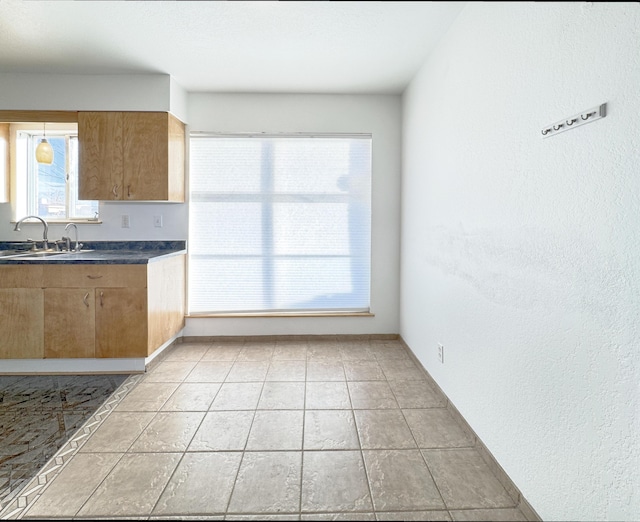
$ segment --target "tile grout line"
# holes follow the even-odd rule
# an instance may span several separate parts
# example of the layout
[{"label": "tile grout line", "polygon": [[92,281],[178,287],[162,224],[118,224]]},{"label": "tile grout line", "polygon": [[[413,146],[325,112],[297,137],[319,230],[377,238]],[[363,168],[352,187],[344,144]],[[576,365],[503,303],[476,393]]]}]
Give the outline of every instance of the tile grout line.
[{"label": "tile grout line", "polygon": [[[245,441],[244,448],[242,451],[242,455],[236,472],[231,490],[224,513],[225,520],[229,512],[229,510],[235,489],[238,477],[247,452],[247,446],[257,411],[258,405],[263,392],[266,379],[271,362],[271,357],[269,361],[262,384],[261,390],[253,412],[252,420],[247,433],[247,438]],[[243,350],[242,348],[236,357],[239,357]],[[243,347],[246,345],[243,342]],[[230,368],[229,373],[232,372]],[[236,358],[235,364],[238,359]]]},{"label": "tile grout line", "polygon": [[[35,409],[38,414],[48,413],[50,419],[56,418],[58,425],[58,434],[65,433],[65,439],[59,448],[48,448],[47,451],[53,450],[53,454],[29,477],[17,480],[18,485],[11,491],[11,483],[15,464],[9,466],[7,488],[2,489],[8,493],[0,500],[0,513],[17,498],[18,498],[34,477],[41,479],[46,475],[61,465],[58,461],[64,458],[69,451],[62,450],[86,424],[109,400],[124,383],[126,378],[108,394],[94,410],[86,417],[81,425],[72,432],[71,436],[66,435],[67,431],[64,419],[65,414],[78,413],[75,407],[65,411],[65,406],[69,387],[73,387],[73,382],[78,379],[82,380],[83,376],[73,375],[70,380],[68,376],[52,375],[50,376],[35,376],[40,379],[47,378],[52,385],[51,395],[57,397],[60,407]],[[33,376],[23,375],[2,389],[3,395],[6,390],[11,390],[21,383],[28,383]],[[23,400],[18,402],[10,403],[5,411],[10,414],[18,415],[23,409]],[[29,385],[19,396],[28,395],[27,404],[31,399],[29,392],[34,390]],[[52,461],[56,461],[56,466],[51,466]],[[63,378],[66,382],[66,386],[61,382]],[[47,473],[42,473],[48,469]]]},{"label": "tile grout line", "polygon": [[[407,424],[418,449],[421,458],[424,463],[436,489],[449,516],[451,520],[454,520],[448,505],[444,498],[431,469],[425,457],[423,452],[418,443],[411,427],[405,416],[403,411],[400,409],[401,413]],[[410,358],[410,354],[407,353],[407,347],[403,346],[404,351]],[[396,394],[394,393],[392,388],[392,393]]]},{"label": "tile grout line", "polygon": [[[399,336],[398,341],[401,345],[409,357],[424,375],[431,388],[435,390],[437,394],[445,400],[445,408],[450,414],[463,431],[469,435],[473,441],[473,445],[467,449],[474,449],[477,453],[509,497],[513,500],[514,505],[507,509],[518,509],[527,519],[529,518],[520,507],[524,503],[528,504],[519,489],[506,473],[459,411],[418,359],[403,338]],[[514,488],[518,498],[514,499],[510,489]],[[534,510],[534,520],[541,520]],[[507,482],[506,486],[503,481]]]},{"label": "tile grout line", "polygon": [[[0,518],[9,517],[22,518],[33,504],[42,494],[79,451],[89,438],[105,421],[109,417],[116,407],[137,385],[141,378],[141,374],[135,374],[128,377],[98,409],[78,430],[71,439],[64,444],[41,469],[21,490],[19,494],[0,511]],[[29,495],[34,492],[34,488],[36,481],[40,490],[33,498],[29,500]],[[57,464],[58,459],[62,459],[62,464],[55,466],[47,472],[47,469],[54,460]],[[9,506],[16,505],[13,511],[9,512]],[[66,460],[61,455],[71,453]],[[86,439],[79,444],[77,440]],[[96,422],[97,416],[101,417]],[[50,478],[46,475],[53,474]],[[44,479],[44,484],[39,483]],[[70,451],[65,451],[69,447]],[[26,494],[22,493],[26,490]]]},{"label": "tile grout line", "polygon": [[[182,454],[176,466],[171,473],[168,480],[164,487],[160,493],[149,513],[148,518],[149,520],[153,516],[153,511],[155,510],[163,495],[187,453],[190,445],[205,419],[210,408],[221,389],[224,382],[224,379],[223,379],[218,389],[211,400],[211,402],[208,407],[201,419],[200,423],[193,433],[192,437],[186,445],[185,450],[181,452]],[[196,362],[194,366],[167,399],[158,409],[156,416],[152,417],[155,419],[158,414],[161,413],[162,408],[167,404],[171,398],[178,390],[182,384],[188,383],[187,379],[195,369],[199,362],[201,362],[204,356],[208,350],[213,346],[211,342],[210,345]],[[155,452],[143,452],[146,453],[166,453],[168,452],[157,451]],[[138,440],[144,431],[143,429],[142,431],[136,440]],[[169,362],[185,362],[183,361],[166,361]],[[202,413],[198,410],[193,411],[195,412]],[[132,444],[129,449],[134,446]],[[189,410],[182,410],[185,411],[191,411]],[[160,516],[165,516],[163,515],[157,515]],[[229,372],[224,377],[226,378],[226,376]]]},{"label": "tile grout line", "polygon": [[[123,458],[126,453],[122,453],[121,455],[110,469],[108,473],[106,473],[102,480],[93,488],[91,492],[79,507],[75,513],[72,518],[77,517],[80,512],[85,506],[89,500],[103,483],[113,470],[120,462]],[[34,499],[34,501],[38,499]]]},{"label": "tile grout line", "polygon": [[[229,496],[226,509],[221,516],[228,520],[228,517],[250,515],[250,513],[229,513],[229,509],[241,468],[246,456],[253,452],[248,449],[249,436],[253,428],[256,417],[259,410],[258,406],[265,392],[265,388],[267,383],[267,377],[274,364],[273,352],[268,360],[268,362],[265,375],[261,382],[261,387],[257,402],[253,410],[253,415],[244,445],[244,449],[241,450],[242,455],[236,471],[234,481]],[[376,519],[378,515],[383,515],[385,511],[377,511],[373,501],[374,501],[371,482],[364,457],[364,453],[360,433],[357,429],[357,423],[355,423],[355,412],[360,410],[364,410],[368,408],[361,408],[357,410],[353,407],[352,393],[346,375],[345,360],[341,359],[342,367],[342,372],[344,376],[344,381],[336,381],[339,382],[344,382],[346,386],[349,403],[348,409],[356,430],[358,448],[364,468],[364,473],[371,501],[371,513]],[[306,415],[308,403],[307,398],[309,370],[309,361],[314,359],[309,359],[305,353],[304,397],[302,411],[302,440],[300,470],[300,491],[298,501],[298,519],[302,519],[303,515],[311,515],[316,512],[312,512],[302,513],[304,474],[304,455],[306,450],[304,441],[305,433]],[[219,394],[233,366],[238,360],[238,353],[235,358],[211,400],[198,426],[194,431],[192,436],[181,456],[177,464],[171,473],[162,491],[153,506],[148,517],[140,517],[144,519],[163,517],[168,518],[163,515],[152,516],[153,511],[157,506],[160,499],[166,490],[181,463],[185,457],[189,446],[202,424],[215,400]],[[400,407],[400,403],[398,400],[398,394],[391,385],[391,382],[398,382],[389,380],[389,376],[383,370],[384,381],[389,387],[399,410],[400,410],[402,417],[409,428],[410,433],[416,445],[417,450],[420,452],[422,461],[424,462],[443,503],[444,510],[453,520],[452,510],[448,507],[436,482],[424,455],[416,440],[416,435],[407,420],[404,409]],[[17,518],[21,518],[26,515],[28,511],[49,486],[53,480],[67,465],[71,458],[78,453],[93,433],[93,431],[89,436],[85,436],[80,446],[69,457],[64,453],[55,455],[61,458],[64,457],[62,466],[55,466],[52,470],[46,471],[47,466],[41,469],[45,473],[39,473],[39,475],[46,475],[57,469],[57,473],[47,481],[45,476],[45,483],[43,489],[28,503],[21,516]],[[163,402],[161,406],[154,410],[155,414],[146,426],[131,444],[110,470],[105,477],[112,473],[113,467],[117,466],[120,461],[125,454],[129,453],[134,444],[138,441],[151,422],[157,418],[161,410],[176,392],[182,384],[187,382],[185,377],[167,399]],[[120,399],[100,422],[94,425],[94,431],[101,426],[107,417],[111,415],[118,405],[127,395],[123,395]],[[519,510],[519,503],[514,506],[509,507],[483,508],[464,508],[463,511],[473,511],[481,509],[493,509],[500,510],[515,509]],[[405,509],[393,510],[394,512],[411,513],[419,511],[439,511],[443,510],[442,508],[436,509],[424,509],[420,510],[414,509]],[[335,511],[319,511],[316,513],[322,513],[344,515],[351,513],[356,515],[359,513],[347,511],[343,508],[342,510]],[[465,449],[477,449],[478,439],[471,433],[474,446],[464,446]],[[86,503],[94,494],[96,489],[100,486],[101,482],[86,499],[83,504],[78,510],[81,511]],[[138,381],[128,390],[127,394],[135,388],[138,384],[144,380],[144,376],[139,376]],[[444,407],[436,407],[435,409],[445,409],[451,413],[449,406],[450,402],[447,398]],[[279,513],[256,512],[257,516],[264,515],[262,516],[277,515]],[[461,449],[461,447],[457,447],[429,448],[432,449],[437,449],[454,450]],[[289,452],[292,450],[261,450],[257,449],[255,451],[284,452]],[[340,452],[353,450],[341,448],[341,449],[322,450],[325,451],[335,451]],[[280,513],[283,517],[288,516],[295,517],[297,513]],[[334,408],[320,408],[320,410],[327,411],[341,411]],[[431,388],[433,386],[427,374],[427,380],[422,382],[427,382]],[[196,365],[203,360],[204,354],[196,361]],[[416,409],[433,409],[435,408],[406,408],[407,410]],[[112,517],[116,519],[127,520],[127,517]],[[495,476],[495,471],[490,467],[491,474]],[[332,359],[315,358],[320,361]],[[378,379],[373,381],[360,381],[363,382],[379,382]],[[277,411],[282,408],[274,408],[270,411]],[[159,451],[157,452],[144,452],[147,453],[167,453]],[[403,351],[406,352],[407,348],[403,345]],[[169,362],[185,362],[183,361],[166,361]],[[364,515],[367,511],[363,511],[360,515]],[[241,381],[247,383],[256,381]],[[197,517],[191,517],[191,519],[200,519]],[[76,511],[75,519],[83,517],[77,517]],[[386,512],[392,512],[388,508]],[[184,519],[190,519],[188,515]],[[376,358],[375,352],[372,357]],[[184,515],[177,515],[182,518]],[[281,381],[285,383],[291,381]],[[227,411],[236,411],[234,410],[224,410]],[[391,443],[390,447],[395,446]],[[210,452],[203,450],[204,453]],[[418,367],[422,370],[422,366]],[[295,409],[290,411],[297,411]],[[192,369],[189,374],[194,370]],[[402,341],[400,343],[402,347]]]},{"label": "tile grout line", "polygon": [[396,395],[392,387],[390,386],[391,391],[395,398],[398,403],[398,408],[411,434],[413,440],[416,445],[416,449],[425,465],[428,472],[445,509],[453,521],[453,518],[450,513],[447,505],[442,494],[433,474],[428,465],[416,438],[414,432],[406,418],[403,409],[401,408]]},{"label": "tile grout line", "polygon": [[[77,446],[76,450],[72,453],[64,464],[58,469],[56,474],[49,480],[45,484],[45,486],[39,494],[34,498],[30,504],[21,515],[20,518],[29,513],[27,512],[48,487],[56,476],[63,471],[67,464],[71,462],[72,457],[79,453],[81,449],[86,443],[89,440],[90,436],[87,436],[81,444]],[[93,425],[94,427],[93,431],[91,432],[91,436],[98,429],[115,410],[117,406],[117,404],[112,407],[100,422]],[[128,393],[127,391],[117,402],[121,402]],[[129,393],[137,384],[137,382],[130,388]],[[92,492],[92,495],[95,490],[95,488]],[[83,507],[81,506],[78,511]],[[138,377],[137,381],[140,380]],[[120,457],[118,461],[122,458]]]},{"label": "tile grout line", "polygon": [[[161,409],[166,403],[173,394],[178,389],[179,385],[171,394],[157,409],[154,414],[147,423],[142,429],[140,433],[128,447],[127,449],[123,451],[121,456],[116,463],[112,466],[110,470],[100,482],[93,490],[90,495],[86,498],[74,516],[75,517],[79,514],[99,488],[106,480],[111,474],[115,468],[129,452],[137,440],[141,437],[144,432],[153,421],[159,414]],[[140,376],[138,384],[145,382],[145,373]],[[165,361],[166,357],[159,361],[154,370],[163,362]],[[114,406],[114,411],[116,409]],[[132,413],[136,413],[135,411]]]},{"label": "tile grout line", "polygon": [[364,455],[360,433],[354,411],[351,390],[348,384],[346,372],[343,365],[343,369],[345,378],[345,382],[347,389],[347,393],[349,398],[350,412],[354,422],[354,426],[358,443],[360,457],[361,459],[370,500],[371,504],[371,509],[374,517],[377,521],[377,515],[371,483]]},{"label": "tile grout line", "polygon": [[[198,426],[194,431],[189,441],[186,443],[185,448],[177,464],[170,475],[164,487],[156,500],[149,513],[150,518],[153,514],[153,513],[169,485],[172,479],[180,466],[186,455],[189,447],[195,436],[202,425],[207,415],[208,409],[202,417]],[[188,377],[202,359],[210,347],[210,345],[200,358],[194,367],[184,379],[181,383],[167,399],[159,409],[158,407],[158,415],[164,406],[178,390],[182,384],[185,384]],[[222,386],[220,386],[214,395],[209,406],[209,408],[218,394]]]},{"label": "tile grout line", "polygon": [[307,378],[308,372],[307,349],[307,345],[305,342],[305,350],[304,369],[305,367],[304,384],[303,409],[302,430],[301,452],[300,475],[300,487],[298,508],[299,518],[301,521],[302,515],[302,499],[304,483],[304,474],[305,428],[306,420]]}]

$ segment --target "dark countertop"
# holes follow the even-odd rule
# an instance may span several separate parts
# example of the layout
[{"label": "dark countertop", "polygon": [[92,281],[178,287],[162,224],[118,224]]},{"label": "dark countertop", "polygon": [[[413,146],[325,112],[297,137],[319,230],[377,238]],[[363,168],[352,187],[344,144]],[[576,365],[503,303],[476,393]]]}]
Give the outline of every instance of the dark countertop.
[{"label": "dark countertop", "polygon": [[[0,265],[31,264],[145,264],[171,256],[186,253],[186,241],[103,241],[99,242],[85,241],[82,246],[83,252],[66,252],[35,259],[26,259],[22,257],[16,257],[0,258]],[[0,242],[0,250],[13,250],[23,243]]]}]

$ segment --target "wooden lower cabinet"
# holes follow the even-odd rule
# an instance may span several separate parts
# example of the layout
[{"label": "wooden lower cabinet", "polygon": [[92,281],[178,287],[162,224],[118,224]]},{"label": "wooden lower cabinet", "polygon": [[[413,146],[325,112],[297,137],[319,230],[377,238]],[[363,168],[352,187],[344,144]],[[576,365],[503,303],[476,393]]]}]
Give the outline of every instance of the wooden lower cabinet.
[{"label": "wooden lower cabinet", "polygon": [[2,333],[0,341],[0,359],[38,359],[44,357],[43,332],[44,327],[43,302],[43,289],[27,288],[0,288],[0,329]]},{"label": "wooden lower cabinet", "polygon": [[104,358],[147,357],[147,340],[146,289],[132,288],[48,288],[44,290],[45,304],[45,358]]},{"label": "wooden lower cabinet", "polygon": [[148,265],[147,277],[149,282],[148,289],[147,313],[148,327],[148,355],[185,327],[186,271],[185,256],[176,256],[167,259],[161,263],[153,263]]},{"label": "wooden lower cabinet", "polygon": [[95,358],[95,305],[94,288],[46,288],[44,292],[45,342],[44,358]]},{"label": "wooden lower cabinet", "polygon": [[44,357],[44,325],[43,292],[42,287],[43,275],[42,266],[30,266],[6,265],[0,267],[0,359],[36,359]]},{"label": "wooden lower cabinet", "polygon": [[95,356],[101,358],[147,357],[148,353],[147,289],[129,288],[96,288]]},{"label": "wooden lower cabinet", "polygon": [[184,328],[185,298],[185,255],[158,260],[147,265],[80,265],[0,266],[0,359],[36,358],[110,358],[147,357]]}]

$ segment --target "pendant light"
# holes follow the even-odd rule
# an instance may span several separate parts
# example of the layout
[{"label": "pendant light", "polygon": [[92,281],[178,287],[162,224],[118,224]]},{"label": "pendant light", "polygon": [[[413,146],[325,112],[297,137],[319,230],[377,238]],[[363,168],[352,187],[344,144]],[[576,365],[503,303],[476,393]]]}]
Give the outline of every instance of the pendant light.
[{"label": "pendant light", "polygon": [[46,123],[44,123],[44,136],[36,148],[35,154],[36,156],[36,161],[41,164],[45,164],[49,165],[53,163],[54,154],[53,150],[46,138]]}]

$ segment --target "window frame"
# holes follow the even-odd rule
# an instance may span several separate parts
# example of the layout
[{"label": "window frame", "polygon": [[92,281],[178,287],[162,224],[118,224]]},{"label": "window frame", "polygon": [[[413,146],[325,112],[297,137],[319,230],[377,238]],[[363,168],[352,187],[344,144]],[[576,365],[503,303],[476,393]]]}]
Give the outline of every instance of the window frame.
[{"label": "window frame", "polygon": [[[376,315],[371,311],[372,302],[373,266],[373,133],[341,133],[337,132],[317,133],[292,132],[278,133],[244,133],[232,132],[228,133],[199,131],[190,131],[189,138],[292,138],[365,139],[369,141],[369,180],[368,197],[369,201],[368,250],[367,307],[355,308],[301,309],[272,309],[240,311],[229,310],[225,311],[195,312],[191,310],[189,268],[191,261],[192,253],[190,249],[187,261],[187,286],[186,290],[187,312],[187,317],[311,317],[315,316],[322,317],[360,316],[372,317]],[[192,190],[188,187],[189,202],[191,208]],[[191,242],[191,210],[189,217],[190,228],[189,237]],[[190,168],[189,179],[191,175]]]},{"label": "window frame", "polygon": [[[65,137],[67,153],[65,157],[65,169],[66,173],[65,188],[65,215],[60,217],[40,216],[49,223],[83,223],[100,224],[99,213],[99,201],[97,213],[94,217],[85,216],[79,217],[70,217],[70,212],[73,205],[72,182],[69,176],[71,168],[69,155],[71,138],[75,138],[77,146],[76,151],[79,147],[77,122],[64,122],[46,123],[46,128],[44,122],[10,122],[9,127],[9,134],[10,138],[9,149],[11,178],[10,187],[10,195],[13,224],[26,215],[39,215],[36,195],[33,188],[33,179],[36,174],[35,149],[37,139],[44,134],[48,137]],[[30,135],[26,145],[26,151],[20,151],[18,145],[21,133]],[[78,173],[78,165],[74,171],[77,179]],[[22,172],[26,172],[26,177],[22,176]]]}]

